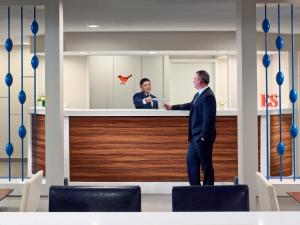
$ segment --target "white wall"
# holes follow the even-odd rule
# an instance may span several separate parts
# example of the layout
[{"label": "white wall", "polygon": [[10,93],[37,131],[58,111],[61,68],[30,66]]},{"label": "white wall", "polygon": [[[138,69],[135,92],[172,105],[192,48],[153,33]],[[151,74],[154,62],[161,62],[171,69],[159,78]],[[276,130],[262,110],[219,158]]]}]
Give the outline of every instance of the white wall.
[{"label": "white wall", "polygon": [[[191,58],[188,56],[165,57],[161,56],[89,56],[90,85],[90,94],[91,108],[134,108],[132,102],[132,95],[139,90],[139,80],[143,77],[147,77],[151,79],[153,89],[152,93],[159,97],[164,97],[169,103],[174,104],[182,103],[190,101],[195,93],[192,82],[195,71],[203,69],[208,71],[211,76],[211,81],[210,85],[216,96],[218,109],[227,108],[237,108],[237,61],[235,55],[225,55],[220,57],[210,58],[197,57]],[[289,93],[290,85],[288,52],[282,52],[282,70],[285,76],[285,81],[282,87],[282,107],[289,107]],[[272,62],[269,68],[269,94],[278,94],[278,86],[276,82],[276,76],[278,69],[278,54],[272,52],[271,57]],[[262,64],[262,55],[258,54],[257,60],[258,92],[258,109],[261,103],[260,95],[265,93],[265,70]],[[133,74],[133,76],[126,85],[121,85],[117,75],[128,75]]]},{"label": "white wall", "polygon": [[228,57],[221,57],[217,59],[216,66],[215,85],[215,93],[217,101],[217,107],[220,109],[225,108],[229,108],[229,101],[230,103],[229,94],[229,74],[228,69],[229,71]]},{"label": "white wall", "polygon": [[[217,63],[216,84],[216,96],[218,101],[229,98],[229,108],[237,108],[237,64],[236,56],[230,55],[227,59],[227,64],[224,59],[220,60],[220,58]],[[290,75],[288,53],[286,52],[282,52],[281,59],[282,71],[284,74],[285,78],[284,82],[282,86],[282,107],[285,108],[290,107],[289,95],[290,87]],[[269,83],[268,87],[269,95],[274,94],[279,95],[279,91],[278,86],[276,82],[276,75],[278,71],[278,54],[271,54],[271,64],[268,70]],[[260,53],[257,57],[257,88],[258,108],[260,108],[261,102],[261,94],[265,94],[265,69],[262,64],[262,56]],[[229,79],[228,84],[228,91],[227,88],[227,79]],[[226,71],[226,70],[228,70],[228,75]]]},{"label": "white wall", "polygon": [[65,107],[72,108],[89,108],[89,95],[88,76],[87,57],[83,56],[64,56],[64,64],[63,68],[64,74],[64,103]]},{"label": "white wall", "polygon": [[[89,96],[88,89],[89,91],[88,75],[87,56],[64,56],[64,61],[63,65],[64,73],[64,106],[70,108],[89,108],[89,99],[88,94]],[[39,56],[40,62],[38,69],[38,75],[37,79],[38,85],[38,95],[45,95],[45,56]]]},{"label": "white wall", "polygon": [[169,78],[170,76],[169,84],[170,96],[170,100],[169,98],[171,104],[180,104],[185,103],[191,101],[196,92],[193,86],[192,81],[196,71],[202,70],[206,70],[210,75],[210,86],[214,92],[215,86],[214,82],[215,72],[215,60],[193,59],[170,59],[170,71]]},{"label": "white wall", "polygon": [[[152,83],[152,93],[160,98],[163,97],[164,75],[164,57],[166,61],[166,57],[160,56],[90,56],[88,60],[89,64],[90,90],[90,108],[134,108],[133,102],[132,100],[133,94],[140,91],[139,82],[142,77],[146,77],[150,79]],[[132,73],[132,76],[126,84],[121,84],[118,75],[128,76]]]}]

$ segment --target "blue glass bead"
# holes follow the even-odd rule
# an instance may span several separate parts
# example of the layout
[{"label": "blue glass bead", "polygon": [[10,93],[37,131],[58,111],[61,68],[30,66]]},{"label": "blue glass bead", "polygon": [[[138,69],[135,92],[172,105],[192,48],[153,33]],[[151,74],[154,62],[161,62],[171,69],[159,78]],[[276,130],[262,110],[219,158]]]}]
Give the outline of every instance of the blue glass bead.
[{"label": "blue glass bead", "polygon": [[39,60],[37,56],[35,55],[34,55],[31,60],[31,64],[33,69],[36,69],[37,68],[39,64]]},{"label": "blue glass bead", "polygon": [[7,73],[6,77],[5,78],[5,82],[8,87],[10,87],[11,86],[13,82],[13,78],[11,73]]},{"label": "blue glass bead", "polygon": [[281,50],[283,48],[284,42],[282,37],[280,36],[278,36],[276,40],[276,46],[278,50]]},{"label": "blue glass bead", "polygon": [[13,146],[10,142],[8,144],[7,142],[6,149],[6,153],[9,157],[10,156],[13,154],[13,149],[14,151]]},{"label": "blue glass bead", "polygon": [[291,89],[289,96],[291,102],[294,103],[297,101],[297,93],[295,89]]},{"label": "blue glass bead", "polygon": [[26,134],[26,129],[24,125],[21,125],[19,128],[18,133],[20,138],[23,139],[25,138]]},{"label": "blue glass bead", "polygon": [[277,151],[280,156],[282,156],[284,152],[285,148],[283,143],[281,142],[279,142],[277,146]]},{"label": "blue glass bead", "polygon": [[269,20],[265,18],[262,23],[262,28],[265,33],[267,33],[268,32],[270,28],[270,24]]},{"label": "blue glass bead", "polygon": [[34,19],[31,25],[31,30],[33,34],[37,34],[39,29],[39,25],[37,21],[35,20]]},{"label": "blue glass bead", "polygon": [[278,85],[282,85],[284,81],[284,75],[281,71],[277,73],[276,77],[276,81]]},{"label": "blue glass bead", "polygon": [[271,62],[270,56],[267,54],[266,53],[263,57],[262,62],[265,68],[268,68]]},{"label": "blue glass bead", "polygon": [[290,128],[290,134],[293,138],[297,137],[298,132],[298,128],[297,128],[296,124],[293,123],[291,127]]},{"label": "blue glass bead", "polygon": [[7,51],[7,52],[11,52],[11,51],[13,47],[13,42],[11,38],[8,38],[7,40],[6,38],[5,47]]},{"label": "blue glass bead", "polygon": [[25,103],[26,99],[26,92],[25,94],[24,90],[21,90],[19,93],[18,98],[20,103],[23,104]]}]

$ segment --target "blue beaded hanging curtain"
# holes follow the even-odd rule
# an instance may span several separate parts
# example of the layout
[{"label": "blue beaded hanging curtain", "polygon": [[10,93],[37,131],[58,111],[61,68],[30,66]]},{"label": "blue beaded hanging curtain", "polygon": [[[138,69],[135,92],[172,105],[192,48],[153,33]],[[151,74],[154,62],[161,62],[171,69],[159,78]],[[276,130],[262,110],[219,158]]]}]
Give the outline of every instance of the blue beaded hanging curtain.
[{"label": "blue beaded hanging curtain", "polygon": [[[7,73],[5,77],[5,83],[7,87],[8,97],[8,110],[7,114],[8,118],[8,127],[7,134],[8,132],[7,143],[5,149],[8,159],[8,179],[10,182],[12,178],[11,167],[11,159],[14,152],[14,147],[12,143],[11,136],[11,88],[13,84],[13,76],[11,72],[11,53],[13,49],[13,42],[11,38],[11,7],[8,6],[7,11],[7,38],[5,42],[5,47],[7,54]],[[24,14],[23,5],[20,8],[20,66],[20,79],[21,83],[18,98],[21,108],[21,112],[20,125],[18,130],[18,134],[21,141],[21,176],[22,182],[25,178],[24,161],[24,141],[27,132],[24,123],[24,105],[26,101],[26,93],[24,89]],[[37,35],[39,27],[38,23],[36,19],[36,6],[33,9],[33,20],[31,24],[31,31],[34,36],[34,52],[33,56],[31,60],[31,65],[33,69],[34,75],[34,110],[33,143],[33,160],[34,168],[33,170],[36,174],[36,73],[39,64],[39,60],[36,53],[37,53],[36,49]]]},{"label": "blue beaded hanging curtain", "polygon": [[10,182],[11,180],[11,157],[13,153],[14,148],[11,142],[11,87],[13,83],[13,77],[10,71],[11,62],[10,57],[11,52],[13,48],[13,42],[10,35],[11,16],[10,15],[10,7],[8,7],[8,36],[5,42],[5,50],[6,48],[8,59],[7,57],[8,67],[8,71],[5,78],[5,82],[7,86],[8,92],[8,141],[6,145],[6,153],[8,157],[8,176]]},{"label": "blue beaded hanging curtain", "polygon": [[[276,81],[278,85],[279,91],[279,115],[280,119],[279,126],[279,135],[280,139],[277,145],[277,152],[279,156],[280,164],[280,173],[279,177],[282,182],[282,178],[291,178],[289,177],[283,177],[282,161],[284,154],[285,150],[285,146],[282,140],[282,85],[284,82],[284,75],[281,69],[281,52],[284,46],[284,41],[281,35],[280,26],[281,19],[280,10],[280,3],[277,7],[277,12],[278,34],[275,43],[276,47],[278,51],[278,72],[276,76]],[[292,138],[292,154],[293,180],[296,181],[296,157],[295,144],[296,138],[298,134],[298,130],[297,126],[295,122],[295,104],[297,100],[297,92],[295,88],[294,63],[294,6],[295,5],[291,4],[290,12],[291,24],[291,68],[291,72],[292,86],[289,94],[289,98],[292,104],[292,123],[290,129],[290,135]],[[278,177],[270,177],[270,165],[269,160],[270,156],[269,133],[269,125],[268,88],[269,77],[268,76],[268,68],[271,63],[271,59],[268,53],[268,40],[267,35],[270,29],[270,23],[268,18],[267,9],[267,3],[264,6],[264,19],[262,23],[262,27],[264,34],[265,40],[265,53],[262,60],[263,66],[265,67],[265,71],[266,83],[265,81],[266,90],[265,95],[266,93],[266,158],[267,156],[266,163],[266,175],[267,179],[274,178]]]}]

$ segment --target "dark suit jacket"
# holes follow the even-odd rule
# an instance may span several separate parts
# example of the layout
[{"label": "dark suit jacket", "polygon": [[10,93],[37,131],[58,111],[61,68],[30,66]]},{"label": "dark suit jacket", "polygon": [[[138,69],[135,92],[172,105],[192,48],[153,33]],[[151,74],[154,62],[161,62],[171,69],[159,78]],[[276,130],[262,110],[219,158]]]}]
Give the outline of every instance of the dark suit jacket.
[{"label": "dark suit jacket", "polygon": [[[158,109],[158,102],[156,101],[151,101],[153,102],[153,106],[152,107],[151,103],[144,104],[142,100],[148,96],[143,92],[139,92],[139,93],[134,94],[133,99],[134,104],[136,109]],[[157,98],[154,95],[151,94],[149,95],[153,98]]]},{"label": "dark suit jacket", "polygon": [[201,140],[201,137],[208,141],[214,142],[216,135],[216,129],[215,125],[216,117],[216,102],[214,94],[209,87],[203,91],[199,97],[198,92],[193,98],[192,102],[184,104],[178,105],[173,105],[171,110],[190,110],[189,119],[189,133],[188,138],[190,142],[193,138],[197,142]]}]

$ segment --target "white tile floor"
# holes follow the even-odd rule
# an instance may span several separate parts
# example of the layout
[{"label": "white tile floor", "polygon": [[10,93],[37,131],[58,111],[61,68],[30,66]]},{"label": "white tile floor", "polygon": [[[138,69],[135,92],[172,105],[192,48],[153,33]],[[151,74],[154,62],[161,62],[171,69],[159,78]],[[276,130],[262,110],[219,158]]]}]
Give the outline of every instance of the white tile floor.
[{"label": "white tile floor", "polygon": [[[142,211],[149,212],[153,212],[157,211],[161,212],[168,211],[172,211],[172,202],[171,195],[167,194],[143,194],[142,197]],[[300,211],[300,204],[290,197],[278,197],[279,204],[281,212],[282,211]],[[19,203],[20,205],[20,197],[8,197],[6,198],[0,202],[0,211],[18,211]],[[42,197],[41,200],[40,211],[48,211],[48,198],[46,197]]]}]

